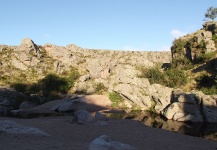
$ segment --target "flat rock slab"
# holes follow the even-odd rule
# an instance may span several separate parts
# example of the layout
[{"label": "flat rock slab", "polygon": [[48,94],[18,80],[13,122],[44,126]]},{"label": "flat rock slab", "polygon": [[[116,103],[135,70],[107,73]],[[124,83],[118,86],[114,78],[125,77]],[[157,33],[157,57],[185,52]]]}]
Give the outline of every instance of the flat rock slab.
[{"label": "flat rock slab", "polygon": [[216,150],[217,146],[217,141],[206,140],[198,137],[194,137],[168,131],[160,129],[152,128],[144,125],[137,121],[129,120],[125,120],[111,119],[107,121],[107,125],[103,126],[96,124],[89,124],[85,125],[73,124],[71,122],[72,117],[68,116],[62,116],[60,117],[46,117],[30,119],[4,118],[0,118],[0,120],[4,120],[13,121],[26,127],[36,128],[49,134],[51,136],[38,136],[31,134],[24,134],[0,133],[0,143],[1,150],[12,150],[16,147],[16,150],[23,150],[27,149],[38,150],[42,150],[46,149],[53,150],[61,149],[68,150],[89,150],[91,142],[98,137],[105,135],[112,137],[113,140],[121,143],[125,143],[133,147],[138,150],[145,150],[143,149],[152,150],[193,150],[193,149],[200,150]]},{"label": "flat rock slab", "polygon": [[36,135],[49,136],[46,132],[39,130],[41,129],[30,127],[24,126],[21,124],[16,123],[15,121],[7,120],[0,120],[0,125],[1,127],[0,132],[4,133],[17,134],[31,134]]},{"label": "flat rock slab", "polygon": [[106,135],[101,135],[103,136],[98,137],[91,142],[90,145],[89,150],[109,150],[113,149],[118,150],[135,150],[135,148],[127,144],[116,141],[115,141],[110,137]]}]

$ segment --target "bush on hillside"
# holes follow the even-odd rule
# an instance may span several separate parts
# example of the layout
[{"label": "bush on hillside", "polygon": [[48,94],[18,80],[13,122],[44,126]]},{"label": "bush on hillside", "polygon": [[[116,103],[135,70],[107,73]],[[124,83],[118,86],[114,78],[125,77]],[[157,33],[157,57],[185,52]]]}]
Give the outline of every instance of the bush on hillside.
[{"label": "bush on hillside", "polygon": [[212,40],[214,41],[215,45],[216,49],[217,47],[217,35],[216,34],[212,34]]},{"label": "bush on hillside", "polygon": [[102,83],[98,83],[94,85],[95,91],[95,93],[100,94],[104,94],[102,93],[108,90],[107,86],[106,88],[105,85]]},{"label": "bush on hillside", "polygon": [[32,94],[37,94],[44,97],[57,98],[58,94],[61,93],[67,93],[70,88],[70,87],[74,86],[74,83],[76,79],[80,76],[77,70],[73,69],[68,76],[61,77],[56,74],[49,74],[42,79],[40,80],[36,83],[14,83],[10,85],[16,90],[25,94],[29,96]]},{"label": "bush on hillside", "polygon": [[77,70],[78,69],[74,69],[70,72],[69,76],[63,77],[65,78],[68,85],[67,90],[68,91],[70,87],[73,87],[75,82],[80,76],[80,75]]},{"label": "bush on hillside", "polygon": [[181,58],[175,58],[173,59],[171,64],[172,68],[178,68],[184,70],[190,69],[193,68],[193,64],[192,63],[188,58],[184,57],[179,57]]},{"label": "bush on hillside", "polygon": [[182,55],[184,53],[184,49],[185,47],[186,41],[181,39],[177,39],[173,41],[173,47],[172,45],[171,50],[172,54],[178,53],[178,54]]},{"label": "bush on hillside", "polygon": [[215,78],[206,74],[201,74],[203,75],[200,75],[195,79],[197,83],[198,88],[200,88],[204,87],[209,88],[215,85],[216,83]]},{"label": "bush on hillside", "polygon": [[216,53],[217,52],[211,52],[207,53],[201,53],[195,56],[194,63],[197,64],[201,64],[205,63],[209,61],[213,58],[215,57]]},{"label": "bush on hillside", "polygon": [[154,68],[142,68],[141,71],[141,75],[138,77],[144,78],[148,78],[150,83],[152,84],[154,83],[161,84],[165,86],[172,87],[179,87],[185,85],[187,82],[187,76],[186,76],[184,71],[180,69],[175,68],[171,68],[164,71],[161,71],[160,68],[156,67],[152,67]]},{"label": "bush on hillside", "polygon": [[144,78],[148,78],[150,83],[153,84],[153,83],[157,83],[162,84],[165,77],[164,78],[164,74],[165,73],[161,72],[160,68],[156,66],[157,67],[147,68],[140,68],[141,74],[137,77]]},{"label": "bush on hillside", "polygon": [[187,76],[186,76],[184,71],[179,69],[172,68],[165,71],[166,82],[165,80],[165,85],[169,87],[174,87],[172,88],[177,87],[175,88],[185,85],[187,82]]},{"label": "bush on hillside", "polygon": [[207,87],[203,87],[199,89],[205,94],[210,95],[216,95],[217,93],[217,86],[216,85],[209,88]]},{"label": "bush on hillside", "polygon": [[70,86],[70,82],[67,81],[67,78],[59,77],[58,75],[54,74],[50,74],[48,75],[44,78],[38,82],[40,88],[42,93],[43,93],[43,95],[47,96],[52,92],[59,92],[66,93],[71,85]]},{"label": "bush on hillside", "polygon": [[203,92],[205,94],[214,95],[212,94],[217,94],[217,85],[216,78],[215,76],[211,76],[206,74],[203,74],[199,76],[195,79],[197,83],[197,88]]}]

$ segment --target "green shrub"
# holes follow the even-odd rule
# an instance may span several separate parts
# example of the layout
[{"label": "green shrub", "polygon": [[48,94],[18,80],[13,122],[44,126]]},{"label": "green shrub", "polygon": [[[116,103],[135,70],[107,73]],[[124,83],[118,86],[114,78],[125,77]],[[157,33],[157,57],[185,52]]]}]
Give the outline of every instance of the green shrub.
[{"label": "green shrub", "polygon": [[172,53],[176,53],[183,54],[185,45],[186,45],[186,41],[181,39],[177,39],[173,41],[173,46],[171,48]]},{"label": "green shrub", "polygon": [[39,81],[39,87],[40,87],[43,94],[43,95],[47,96],[50,94],[48,93],[55,92],[61,92],[66,93],[71,85],[70,86],[70,82],[69,81],[68,83],[66,78],[59,77],[58,75],[54,74],[50,74],[46,76],[46,77]]},{"label": "green shrub", "polygon": [[210,76],[206,74],[203,74],[199,76],[195,79],[197,83],[197,88],[203,92],[205,94],[211,95],[216,94],[217,94],[217,89],[216,78],[214,76]]},{"label": "green shrub", "polygon": [[212,40],[215,41],[217,40],[217,35],[216,34],[212,34]]},{"label": "green shrub", "polygon": [[197,47],[198,48],[202,49],[203,51],[206,47],[206,44],[204,40],[201,40]]},{"label": "green shrub", "polygon": [[207,53],[202,53],[195,56],[195,58],[194,63],[199,64],[205,63],[209,61],[210,60],[215,57],[216,53],[217,52],[211,52]]},{"label": "green shrub", "polygon": [[185,69],[186,70],[187,69],[191,69],[193,66],[190,60],[186,57],[182,57],[178,58],[174,58],[172,61],[172,65],[171,63],[172,68],[176,68]]},{"label": "green shrub", "polygon": [[217,93],[217,86],[216,85],[209,88],[207,87],[203,87],[200,89],[204,94],[211,95],[216,95]]},{"label": "green shrub", "polygon": [[70,87],[74,86],[74,82],[79,78],[80,74],[79,74],[77,69],[73,68],[72,68],[68,76],[62,77],[59,76],[55,74],[49,74],[44,78],[38,82],[39,86],[41,90],[41,93],[46,96],[50,95],[52,93],[59,93],[57,92],[63,93],[67,93]]},{"label": "green shrub", "polygon": [[204,88],[202,87],[209,88],[210,88],[216,84],[215,79],[215,78],[206,74],[203,74],[199,76],[195,79],[197,83],[197,87],[200,88]]},{"label": "green shrub", "polygon": [[187,76],[186,76],[184,71],[179,69],[173,68],[166,70],[165,73],[166,79],[167,79],[165,83],[166,83],[166,86],[171,87],[179,87],[185,85],[187,82]]},{"label": "green shrub", "polygon": [[98,84],[95,84],[94,88],[95,86],[95,92],[98,94],[102,94],[103,92],[108,90],[108,88],[103,85],[105,84],[101,83],[96,83]]},{"label": "green shrub", "polygon": [[152,97],[151,102],[151,106],[149,111],[155,113],[156,113],[156,109],[155,111],[156,102],[155,101]]},{"label": "green shrub", "polygon": [[162,72],[158,67],[155,67],[151,68],[145,68],[141,69],[141,75],[138,77],[144,78],[148,78],[150,83],[152,84],[154,83],[161,84],[165,86],[172,87],[179,87],[185,85],[187,82],[187,76],[186,76],[184,71],[178,68],[171,68],[166,70]]},{"label": "green shrub", "polygon": [[61,77],[55,74],[49,74],[42,79],[37,82],[39,83],[14,83],[10,85],[16,90],[28,95],[32,94],[36,94],[36,93],[42,96],[49,97],[53,95],[54,96],[58,95],[58,93],[67,93],[70,87],[74,85],[75,80],[79,77],[77,73],[76,72],[72,72],[68,77]]},{"label": "green shrub", "polygon": [[11,85],[15,90],[23,93],[26,91],[27,85],[28,84],[19,83],[15,83]]},{"label": "green shrub", "polygon": [[80,76],[79,71],[78,73],[78,69],[77,69],[73,67],[72,66],[70,73],[68,77],[68,81],[74,84],[74,81],[78,79]]},{"label": "green shrub", "polygon": [[109,98],[112,102],[112,107],[117,108],[118,108],[120,104],[124,102],[123,96],[122,98],[118,93],[114,92],[110,92],[112,93],[109,93]]},{"label": "green shrub", "polygon": [[216,49],[217,47],[217,35],[216,34],[212,34],[212,40],[214,41],[215,45]]},{"label": "green shrub", "polygon": [[165,78],[163,72],[162,73],[158,67],[154,67],[152,68],[140,68],[141,74],[138,76],[141,78],[148,78],[150,83],[152,84],[155,83],[159,83],[159,84],[163,83],[163,79]]}]

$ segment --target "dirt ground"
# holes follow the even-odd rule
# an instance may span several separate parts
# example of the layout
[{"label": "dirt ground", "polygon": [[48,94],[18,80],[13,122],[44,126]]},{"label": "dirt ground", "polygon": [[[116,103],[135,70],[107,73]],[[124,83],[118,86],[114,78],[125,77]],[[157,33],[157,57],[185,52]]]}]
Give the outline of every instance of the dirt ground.
[{"label": "dirt ground", "polygon": [[83,125],[77,124],[72,124],[71,121],[72,117],[68,116],[62,116],[58,117],[45,117],[30,119],[6,118],[0,118],[1,121],[7,120],[16,122],[16,123],[24,125],[24,126],[37,128],[45,132],[51,136],[28,134],[15,134],[0,132],[0,149],[3,150],[46,150],[88,150],[90,142],[101,135],[108,135],[113,139],[120,142],[131,145],[138,150],[217,150],[217,141],[206,140],[198,137],[193,137],[160,129],[152,128],[144,125],[139,122],[131,120],[127,120],[111,119],[107,121],[107,125],[100,125],[95,123]]}]

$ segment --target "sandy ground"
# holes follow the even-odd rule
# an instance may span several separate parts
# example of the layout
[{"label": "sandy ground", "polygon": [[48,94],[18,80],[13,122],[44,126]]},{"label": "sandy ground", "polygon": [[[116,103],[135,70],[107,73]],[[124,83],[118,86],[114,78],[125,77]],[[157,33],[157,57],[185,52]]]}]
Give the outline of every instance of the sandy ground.
[{"label": "sandy ground", "polygon": [[[125,120],[111,119],[107,121],[108,125],[104,126],[94,123],[85,125],[73,124],[71,122],[72,117],[68,116],[62,116],[58,117],[45,117],[30,119],[4,118],[0,118],[0,121],[13,121],[24,126],[37,128],[47,133],[49,136],[44,135],[24,134],[15,134],[0,132],[0,149],[3,150],[46,150],[88,150],[90,142],[101,135],[108,135],[113,139],[120,142],[130,145],[134,147],[138,150],[217,150],[217,141],[206,140],[198,137],[193,137],[160,129],[152,128],[144,125],[139,122],[131,120]],[[0,130],[1,132],[1,125]]]}]

